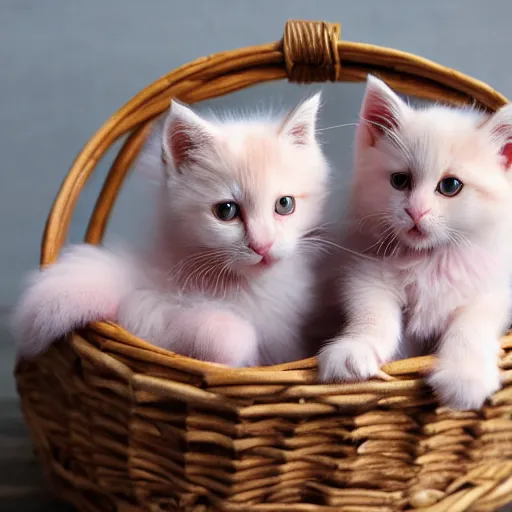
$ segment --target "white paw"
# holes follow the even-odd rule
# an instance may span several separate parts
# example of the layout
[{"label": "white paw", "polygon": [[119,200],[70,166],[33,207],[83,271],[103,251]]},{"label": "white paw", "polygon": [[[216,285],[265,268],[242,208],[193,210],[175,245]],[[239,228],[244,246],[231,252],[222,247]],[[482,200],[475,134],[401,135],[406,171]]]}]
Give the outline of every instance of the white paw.
[{"label": "white paw", "polygon": [[237,315],[227,311],[213,311],[203,314],[203,319],[198,319],[200,323],[194,346],[196,355],[199,358],[233,367],[253,366],[258,364],[258,347],[256,331],[250,323]]},{"label": "white paw", "polygon": [[430,384],[438,396],[442,404],[456,410],[463,410],[480,409],[487,398],[500,389],[501,385],[498,366],[494,365],[485,369],[483,364],[468,365],[466,361],[464,364],[453,361],[441,361],[439,366],[431,375],[428,379],[428,383]]},{"label": "white paw", "polygon": [[345,382],[366,380],[377,375],[379,368],[379,363],[375,352],[370,343],[359,339],[346,337],[340,337],[324,347],[317,356],[319,375],[320,380],[327,382]]}]

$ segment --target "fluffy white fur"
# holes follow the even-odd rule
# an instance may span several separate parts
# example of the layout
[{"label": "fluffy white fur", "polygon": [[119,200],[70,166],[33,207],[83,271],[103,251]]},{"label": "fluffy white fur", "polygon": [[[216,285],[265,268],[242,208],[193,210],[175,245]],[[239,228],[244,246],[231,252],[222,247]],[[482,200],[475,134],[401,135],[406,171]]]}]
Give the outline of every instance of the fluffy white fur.
[{"label": "fluffy white fur", "polygon": [[[322,222],[328,177],[328,166],[315,136],[315,125],[321,97],[317,93],[281,120],[206,120],[174,100],[163,128],[161,143],[157,150],[164,163],[155,161],[155,155],[149,155],[146,166],[160,168],[155,235],[145,250],[131,256],[102,248],[80,245],[70,247],[57,263],[34,274],[16,312],[15,322],[19,340],[18,352],[21,357],[33,356],[46,349],[54,340],[91,321],[106,319],[115,320],[131,332],[159,346],[200,359],[233,366],[280,363],[309,355],[301,334],[313,305],[314,263],[318,253],[317,241],[312,235]],[[237,203],[240,215],[229,221],[220,220],[216,214],[216,204]],[[276,200],[291,195],[295,201],[294,213],[283,215],[276,213]]]},{"label": "fluffy white fur", "polygon": [[[399,356],[413,356],[436,350],[440,361],[428,380],[444,403],[456,409],[479,408],[488,396],[500,388],[500,379],[497,362],[500,336],[509,325],[511,309],[512,235],[512,175],[510,170],[512,142],[512,106],[507,105],[491,116],[470,108],[460,109],[437,105],[413,109],[378,79],[369,77],[356,136],[355,167],[350,214],[352,228],[345,242],[348,247],[367,256],[344,262],[341,295],[346,315],[346,322],[340,335],[319,353],[320,376],[327,381],[348,381],[366,379],[376,375],[380,366]],[[457,195],[449,198],[438,190],[438,183],[446,177],[457,177],[464,185]],[[411,185],[400,191],[391,186],[392,173],[408,173]]]}]

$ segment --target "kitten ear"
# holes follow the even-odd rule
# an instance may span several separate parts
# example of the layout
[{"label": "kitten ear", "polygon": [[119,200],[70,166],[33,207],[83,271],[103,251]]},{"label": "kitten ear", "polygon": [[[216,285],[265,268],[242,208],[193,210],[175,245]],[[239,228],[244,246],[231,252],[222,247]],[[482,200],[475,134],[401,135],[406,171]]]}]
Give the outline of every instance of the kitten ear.
[{"label": "kitten ear", "polygon": [[193,161],[198,152],[202,150],[212,142],[215,133],[214,126],[203,119],[198,115],[189,107],[173,98],[164,126],[162,141],[162,158],[167,162],[172,163],[177,170],[184,165]]},{"label": "kitten ear", "polygon": [[318,92],[301,103],[286,116],[279,129],[279,134],[289,138],[295,145],[302,146],[308,145],[315,141],[315,133],[317,117],[321,102],[321,92]]},{"label": "kitten ear", "polygon": [[512,104],[508,104],[502,107],[485,122],[483,126],[489,131],[493,140],[499,145],[501,154],[504,158],[504,167],[506,170],[510,170],[512,166]]},{"label": "kitten ear", "polygon": [[360,116],[361,122],[359,126],[371,135],[369,145],[388,131],[397,129],[400,125],[401,119],[404,113],[409,107],[396,93],[381,80],[372,75],[368,75],[366,89],[364,95],[360,112]]}]

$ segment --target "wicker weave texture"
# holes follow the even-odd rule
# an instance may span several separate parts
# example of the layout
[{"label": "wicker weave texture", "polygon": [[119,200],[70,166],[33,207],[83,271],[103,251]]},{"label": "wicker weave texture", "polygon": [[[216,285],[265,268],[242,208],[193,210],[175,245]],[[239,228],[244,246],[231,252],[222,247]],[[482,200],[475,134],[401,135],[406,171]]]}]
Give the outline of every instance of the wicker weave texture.
[{"label": "wicker weave texture", "polygon": [[[355,384],[329,385],[317,384],[315,358],[267,368],[227,369],[167,352],[132,336],[115,324],[97,323],[55,345],[47,354],[17,367],[17,379],[23,410],[48,480],[57,493],[83,511],[170,511],[237,510],[250,512],[309,511],[384,512],[419,508],[425,511],[495,510],[512,499],[512,337],[503,338],[502,365],[504,386],[481,411],[458,413],[439,408],[422,378],[436,361],[430,357],[395,362],[383,368],[384,379]],[[103,155],[120,137],[128,136],[107,176],[90,221],[85,240],[100,244],[121,185],[150,128],[152,120],[166,109],[172,96],[190,103],[229,93],[261,82],[286,78],[294,82],[330,81],[362,81],[371,70],[399,92],[456,103],[473,102],[493,111],[507,100],[484,83],[411,54],[364,44],[339,41],[340,25],[323,22],[289,21],[281,42],[203,57],[168,74],[139,93],[104,124],[79,154],[60,190],[49,216],[42,245],[41,264],[54,263],[66,238],[71,216],[82,188]]]}]

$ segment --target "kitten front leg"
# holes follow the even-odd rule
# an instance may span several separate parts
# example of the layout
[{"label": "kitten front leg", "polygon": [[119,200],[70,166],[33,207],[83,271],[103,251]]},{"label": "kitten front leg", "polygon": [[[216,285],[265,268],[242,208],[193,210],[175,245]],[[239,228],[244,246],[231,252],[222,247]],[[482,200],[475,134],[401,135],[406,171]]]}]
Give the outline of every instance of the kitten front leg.
[{"label": "kitten front leg", "polygon": [[119,309],[118,322],[129,331],[153,344],[180,354],[206,361],[223,364],[233,367],[252,366],[259,364],[259,356],[256,331],[250,323],[229,309],[223,304],[205,299],[189,300],[151,290],[138,290],[123,301]]},{"label": "kitten front leg", "polygon": [[428,381],[440,398],[443,404],[457,410],[479,409],[488,397],[498,390],[501,386],[498,362],[500,336],[505,332],[509,323],[510,309],[510,301],[508,289],[500,293],[478,296],[474,301],[457,312],[441,340],[438,355],[438,364]]},{"label": "kitten front leg", "polygon": [[323,381],[360,381],[376,376],[381,365],[389,361],[395,353],[401,337],[402,325],[401,308],[397,295],[390,286],[383,282],[373,281],[366,276],[352,278],[345,288],[345,299],[347,319],[346,325],[341,334],[322,349],[318,355],[319,378]]}]

